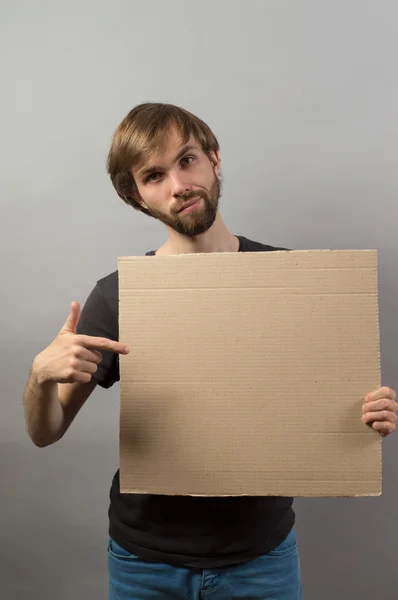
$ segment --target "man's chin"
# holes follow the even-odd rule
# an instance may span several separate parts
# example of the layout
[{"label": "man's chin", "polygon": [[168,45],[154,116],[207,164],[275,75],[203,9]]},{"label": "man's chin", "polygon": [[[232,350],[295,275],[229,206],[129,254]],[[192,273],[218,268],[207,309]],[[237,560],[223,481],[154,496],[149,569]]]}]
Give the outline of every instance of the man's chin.
[{"label": "man's chin", "polygon": [[191,213],[184,215],[177,215],[173,217],[169,216],[169,217],[157,211],[151,211],[150,216],[158,220],[171,229],[180,234],[190,238],[194,238],[207,232],[213,225],[216,219],[218,209],[218,205],[216,210],[202,212],[200,215]]},{"label": "man's chin", "polygon": [[203,225],[199,225],[193,228],[181,227],[174,226],[172,229],[181,235],[182,235],[189,238],[194,238],[204,234],[209,230],[212,224],[205,224]]},{"label": "man's chin", "polygon": [[184,236],[192,238],[196,237],[205,233],[211,228],[214,223],[216,218],[216,214],[211,216],[211,217],[189,225],[186,223],[180,223],[176,225],[173,229]]}]

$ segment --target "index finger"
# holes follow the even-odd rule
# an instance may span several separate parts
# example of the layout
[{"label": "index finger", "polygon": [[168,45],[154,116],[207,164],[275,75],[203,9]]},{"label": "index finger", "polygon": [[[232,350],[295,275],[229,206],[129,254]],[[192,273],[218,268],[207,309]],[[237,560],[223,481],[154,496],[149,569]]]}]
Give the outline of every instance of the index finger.
[{"label": "index finger", "polygon": [[101,351],[106,350],[114,352],[118,354],[129,354],[129,348],[125,344],[106,338],[93,336],[81,335],[77,335],[78,340],[82,343],[83,346],[89,349],[93,349]]}]

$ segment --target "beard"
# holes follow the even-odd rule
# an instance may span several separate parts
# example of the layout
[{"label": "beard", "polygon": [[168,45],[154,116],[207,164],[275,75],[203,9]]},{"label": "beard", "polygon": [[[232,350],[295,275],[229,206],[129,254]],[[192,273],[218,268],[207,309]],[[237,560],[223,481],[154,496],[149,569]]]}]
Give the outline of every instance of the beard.
[{"label": "beard", "polygon": [[[194,237],[204,233],[211,227],[216,219],[221,191],[221,180],[215,175],[215,179],[211,187],[209,192],[203,189],[190,192],[184,195],[179,196],[179,202],[177,207],[167,214],[159,210],[147,207],[148,214],[158,220],[178,233],[187,237]],[[202,198],[202,206],[186,214],[179,212],[190,199]]]}]

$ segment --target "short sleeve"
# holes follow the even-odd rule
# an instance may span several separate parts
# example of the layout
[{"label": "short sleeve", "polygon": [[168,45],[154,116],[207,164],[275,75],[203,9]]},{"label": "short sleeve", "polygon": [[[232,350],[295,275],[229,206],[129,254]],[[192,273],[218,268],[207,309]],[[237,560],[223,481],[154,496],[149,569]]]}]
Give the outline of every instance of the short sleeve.
[{"label": "short sleeve", "polygon": [[[105,298],[103,287],[100,280],[95,286],[88,297],[81,311],[81,314],[76,333],[86,335],[98,337],[104,337],[118,342],[118,323],[117,304],[115,308],[109,301],[109,298]],[[102,360],[96,372],[93,377],[102,388],[110,388],[115,382],[120,380],[119,363],[118,355],[110,351],[102,351]]]}]

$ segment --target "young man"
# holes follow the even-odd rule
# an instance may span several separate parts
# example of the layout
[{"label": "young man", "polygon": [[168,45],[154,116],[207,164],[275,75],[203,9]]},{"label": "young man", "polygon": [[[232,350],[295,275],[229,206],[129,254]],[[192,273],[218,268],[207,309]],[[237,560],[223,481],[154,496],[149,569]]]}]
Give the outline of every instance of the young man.
[{"label": "young man", "polygon": [[[109,516],[109,598],[128,599],[249,599],[297,600],[302,597],[299,560],[294,527],[293,499],[288,497],[224,497],[216,498],[120,494],[119,472],[115,473],[111,488]],[[157,250],[146,253],[152,255],[204,252],[223,252],[272,251],[281,249],[233,235],[227,228],[218,210],[221,191],[219,146],[216,137],[204,122],[187,111],[172,105],[148,104],[135,107],[117,128],[108,157],[108,170],[116,191],[126,203],[164,223],[168,234],[165,243]],[[80,313],[79,303],[73,302],[70,315],[55,340],[35,358],[25,394],[26,429],[34,443],[40,447],[52,444],[63,436],[84,403],[97,385],[108,388],[119,380],[118,355],[129,351],[118,338],[118,279],[115,271],[97,282]],[[395,428],[397,404],[395,392],[387,387],[368,394],[359,417],[385,436]]]}]

